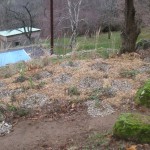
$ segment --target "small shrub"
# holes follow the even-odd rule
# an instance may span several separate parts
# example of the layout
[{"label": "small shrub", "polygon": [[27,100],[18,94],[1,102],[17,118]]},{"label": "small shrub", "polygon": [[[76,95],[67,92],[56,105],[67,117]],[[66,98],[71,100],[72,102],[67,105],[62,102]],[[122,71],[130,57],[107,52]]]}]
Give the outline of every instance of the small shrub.
[{"label": "small shrub", "polygon": [[6,73],[4,76],[4,78],[10,78],[11,76],[11,75]]},{"label": "small shrub", "polygon": [[92,92],[92,93],[90,97],[91,100],[101,99],[100,98],[101,95],[102,89],[94,89]]},{"label": "small shrub", "polygon": [[16,78],[17,79],[13,82],[16,83],[21,82],[21,83],[26,81],[27,79],[27,78],[23,76],[18,76],[20,77]]},{"label": "small shrub", "polygon": [[147,70],[146,73],[149,74],[150,74],[150,70]]},{"label": "small shrub", "polygon": [[25,75],[26,67],[25,63],[19,63],[17,69],[18,67],[18,71],[20,75],[20,77],[24,77]]},{"label": "small shrub", "polygon": [[16,114],[21,117],[27,116],[29,114],[29,110],[23,108],[19,108],[19,110],[18,108]]},{"label": "small shrub", "polygon": [[105,88],[97,89],[93,90],[90,96],[90,99],[93,100],[98,100],[103,98],[106,97],[108,98],[113,97],[115,96],[115,92],[112,91],[111,88],[107,87]]},{"label": "small shrub", "polygon": [[24,63],[19,63],[17,67],[18,68],[19,76],[14,82],[16,83],[21,82],[23,82],[27,80],[27,78],[25,76],[26,67]]},{"label": "small shrub", "polygon": [[115,93],[110,89],[112,88],[107,87],[106,88],[102,88],[93,90],[90,96],[90,100],[94,100],[95,102],[95,106],[98,107],[99,107],[101,103],[100,103],[102,99],[106,97],[107,98],[114,97],[115,95]]},{"label": "small shrub", "polygon": [[73,61],[69,61],[68,64],[71,68],[72,67],[74,66],[74,62]]},{"label": "small shrub", "polygon": [[16,97],[14,93],[12,93],[11,96],[11,103],[14,104],[12,103],[16,102]]},{"label": "small shrub", "polygon": [[41,81],[36,87],[39,89],[44,87],[46,83],[46,82]]},{"label": "small shrub", "polygon": [[137,104],[143,105],[149,108],[150,108],[150,80],[148,80],[144,85],[144,86],[139,89],[136,94],[135,100]]},{"label": "small shrub", "polygon": [[[105,147],[107,150],[107,146],[109,145],[110,140],[108,135],[112,134],[109,132],[105,132],[107,133],[95,133],[89,136],[88,140],[86,141],[88,142],[87,147],[88,145],[87,149],[89,150],[90,149],[100,149],[102,148],[103,149]],[[102,147],[103,146],[105,146],[103,148]]]},{"label": "small shrub", "polygon": [[33,78],[37,79],[35,80],[40,80],[41,78],[40,74],[37,73],[33,75]]},{"label": "small shrub", "polygon": [[30,77],[29,80],[29,84],[31,88],[34,88],[35,87],[32,77]]},{"label": "small shrub", "polygon": [[150,143],[150,116],[143,115],[139,114],[125,113],[120,116],[114,126],[113,131],[114,136],[115,136],[122,139],[136,141],[136,142],[145,143]]},{"label": "small shrub", "polygon": [[122,69],[120,72],[120,76],[124,78],[135,78],[138,73],[138,71],[134,70],[130,70]]},{"label": "small shrub", "polygon": [[51,61],[52,60],[48,57],[44,57],[42,60],[43,66],[48,66]]},{"label": "small shrub", "polygon": [[100,103],[101,98],[100,100],[102,91],[101,89],[96,89],[94,90],[93,90],[90,96],[90,100],[94,100],[95,102],[95,106],[98,107],[99,107]]},{"label": "small shrub", "polygon": [[77,88],[78,87],[72,87],[68,88],[68,94],[69,96],[80,95],[80,93]]},{"label": "small shrub", "polygon": [[25,92],[31,88],[27,86],[21,86],[22,92]]},{"label": "small shrub", "polygon": [[8,105],[7,110],[8,108],[8,111],[12,112],[16,112],[17,111],[17,107],[13,105]]},{"label": "small shrub", "polygon": [[110,98],[115,96],[116,94],[112,89],[111,87],[106,87],[104,88],[103,88],[101,97],[102,96],[103,97]]},{"label": "small shrub", "polygon": [[29,110],[27,109],[17,107],[13,105],[8,105],[8,108],[7,106],[8,111],[13,113],[14,117],[16,115],[20,117],[27,116],[29,114]]}]

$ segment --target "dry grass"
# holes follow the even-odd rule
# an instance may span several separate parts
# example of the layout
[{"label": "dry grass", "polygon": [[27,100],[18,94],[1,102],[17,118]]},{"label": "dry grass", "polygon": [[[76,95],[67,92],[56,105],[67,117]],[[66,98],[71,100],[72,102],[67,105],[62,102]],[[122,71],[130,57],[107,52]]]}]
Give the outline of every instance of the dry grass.
[{"label": "dry grass", "polygon": [[[12,83],[20,75],[13,70],[13,74],[8,79],[1,75],[1,81],[7,85],[0,88],[1,92],[7,89],[10,90],[20,88],[24,90],[21,94],[15,95],[16,99],[16,105],[25,99],[26,97],[35,93],[41,93],[48,96],[50,100],[56,100],[69,101],[78,100],[83,101],[89,99],[92,89],[93,88],[81,88],[80,85],[81,80],[87,77],[93,78],[98,82],[103,82],[103,87],[107,88],[112,86],[112,82],[115,80],[124,81],[128,82],[132,87],[132,89],[127,91],[121,90],[116,91],[115,97],[109,98],[104,99],[111,104],[117,106],[121,106],[123,98],[133,98],[137,90],[143,82],[147,80],[150,76],[147,72],[137,74],[134,79],[130,78],[124,78],[120,77],[120,70],[125,69],[132,70],[136,70],[145,65],[145,63],[140,59],[130,55],[126,54],[121,57],[112,58],[105,60],[101,58],[81,60],[76,58],[76,59],[72,60],[78,64],[78,65],[74,67],[65,67],[60,64],[70,61],[68,59],[59,61],[54,60],[49,58],[43,59],[45,62],[44,64],[42,60],[39,60],[37,64],[34,62],[34,67],[28,69],[25,73],[25,77],[29,78],[44,71],[52,72],[52,76],[39,79],[40,80],[33,80],[34,85],[38,85],[42,82],[44,85],[39,88],[36,86],[33,89],[30,85],[29,79],[22,83]],[[111,66],[107,72],[103,71],[97,71],[96,69],[92,69],[91,66],[97,63],[106,63]],[[60,76],[62,74],[71,74],[70,81],[62,84],[60,83],[54,83],[54,79]],[[67,91],[70,87],[76,87],[80,93],[80,95],[69,95]],[[11,96],[7,96],[0,99],[0,101],[11,103]],[[28,68],[33,63],[27,64]]]}]

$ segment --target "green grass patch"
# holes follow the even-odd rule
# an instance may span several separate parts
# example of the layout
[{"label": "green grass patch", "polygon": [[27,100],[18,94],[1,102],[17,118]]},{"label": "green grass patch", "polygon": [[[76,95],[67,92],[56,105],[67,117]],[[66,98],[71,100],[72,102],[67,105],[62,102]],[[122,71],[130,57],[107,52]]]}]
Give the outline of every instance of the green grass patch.
[{"label": "green grass patch", "polygon": [[[81,36],[77,38],[77,45],[76,50],[79,51],[84,50],[101,49],[101,48],[106,49],[120,49],[121,45],[121,43],[120,32],[112,32],[112,34],[111,39],[108,39],[108,34],[106,33],[102,33],[98,36],[96,36],[96,35],[91,38],[85,36]],[[71,52],[71,49],[69,47],[69,42],[70,38],[68,37],[63,37],[65,38],[61,38],[55,39],[55,49],[54,47],[55,54],[59,54],[62,55]],[[142,29],[141,33],[138,38],[137,42],[141,40],[142,39],[150,39],[150,28],[145,28],[143,29]],[[42,42],[42,45],[47,48],[50,48],[49,40],[46,40]]]}]

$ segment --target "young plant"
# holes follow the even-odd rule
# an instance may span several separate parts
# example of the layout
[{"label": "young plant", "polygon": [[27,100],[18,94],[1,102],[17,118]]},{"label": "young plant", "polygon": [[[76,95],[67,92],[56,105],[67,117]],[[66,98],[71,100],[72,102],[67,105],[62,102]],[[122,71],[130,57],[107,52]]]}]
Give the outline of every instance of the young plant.
[{"label": "young plant", "polygon": [[39,89],[43,88],[45,86],[46,82],[41,81],[36,87]]},{"label": "young plant", "polygon": [[7,108],[9,112],[13,113],[13,116],[17,116],[16,115],[20,117],[27,116],[29,114],[29,110],[23,108],[17,107],[13,105],[8,105]]},{"label": "young plant", "polygon": [[80,95],[80,93],[77,88],[78,87],[71,87],[69,88],[68,89],[68,94],[69,96],[73,96],[76,95],[76,96]]},{"label": "young plant", "polygon": [[17,101],[16,98],[15,94],[13,92],[11,95],[11,103],[13,106],[13,103]]},{"label": "young plant", "polygon": [[138,71],[134,70],[130,70],[122,69],[120,72],[120,76],[124,78],[133,78],[131,79],[135,78],[138,73]]},{"label": "young plant", "polygon": [[24,63],[19,63],[18,66],[18,71],[21,77],[24,77],[25,75],[26,67]]},{"label": "young plant", "polygon": [[16,80],[15,82],[24,82],[27,78],[25,76],[26,67],[24,63],[19,63],[18,66],[18,71],[20,75]]},{"label": "young plant", "polygon": [[74,66],[73,60],[72,62],[71,59],[68,63],[68,64],[70,67]]},{"label": "young plant", "polygon": [[95,102],[95,107],[99,107],[100,105],[100,99],[101,93],[101,89],[97,89],[93,90],[90,96],[90,100],[94,100]]},{"label": "young plant", "polygon": [[30,77],[29,80],[30,87],[33,88],[35,87],[32,77]]}]

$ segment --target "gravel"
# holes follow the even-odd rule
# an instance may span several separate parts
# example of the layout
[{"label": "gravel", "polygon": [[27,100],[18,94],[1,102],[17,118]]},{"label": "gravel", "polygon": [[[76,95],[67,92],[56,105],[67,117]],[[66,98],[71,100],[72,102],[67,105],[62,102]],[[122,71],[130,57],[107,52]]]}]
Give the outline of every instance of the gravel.
[{"label": "gravel", "polygon": [[80,64],[78,62],[74,62],[70,61],[69,62],[65,62],[61,64],[61,66],[66,68],[67,67],[73,68],[74,67],[79,67]]},{"label": "gravel", "polygon": [[96,89],[104,87],[103,86],[103,82],[98,79],[97,79],[90,77],[86,77],[80,80],[80,86],[79,84],[80,88],[81,88],[88,89],[86,88]]},{"label": "gravel", "polygon": [[91,66],[91,69],[94,70],[94,69],[98,71],[101,71],[108,72],[110,68],[110,65],[106,63],[101,62],[103,63],[98,62],[94,64]]},{"label": "gravel", "polygon": [[0,91],[0,99],[4,97],[7,97],[12,95],[12,94],[16,95],[22,93],[23,91],[20,87],[19,89],[11,90],[4,90]]},{"label": "gravel", "polygon": [[5,83],[1,82],[0,83],[0,88],[5,86]]},{"label": "gravel", "polygon": [[146,65],[141,67],[136,71],[140,71],[138,72],[143,73],[150,71],[150,65]]},{"label": "gravel", "polygon": [[0,122],[4,121],[5,119],[4,115],[0,112]]},{"label": "gravel", "polygon": [[2,136],[6,134],[9,134],[10,133],[12,129],[12,125],[9,124],[4,121],[0,123],[0,136]]},{"label": "gravel", "polygon": [[126,92],[131,90],[132,89],[132,85],[129,83],[127,82],[129,81],[125,81],[115,80],[113,82],[112,80],[111,86],[112,90],[116,92],[119,91],[125,91]]},{"label": "gravel", "polygon": [[60,83],[61,84],[70,82],[70,81],[72,77],[72,75],[67,73],[64,73],[60,75],[54,79],[52,80],[56,83]]},{"label": "gravel", "polygon": [[49,97],[45,95],[37,93],[35,94],[34,94],[28,97],[27,98],[21,105],[21,107],[29,109],[40,108],[41,108],[47,104],[49,99]]},{"label": "gravel", "polygon": [[93,117],[98,117],[99,116],[104,117],[109,115],[115,112],[113,108],[108,104],[103,101],[101,102],[99,107],[96,107],[96,102],[94,101],[87,101],[86,104],[88,108],[88,110],[87,110],[89,115]]},{"label": "gravel", "polygon": [[52,72],[44,71],[37,74],[34,74],[33,78],[37,80],[44,78],[52,77],[53,73]]}]

